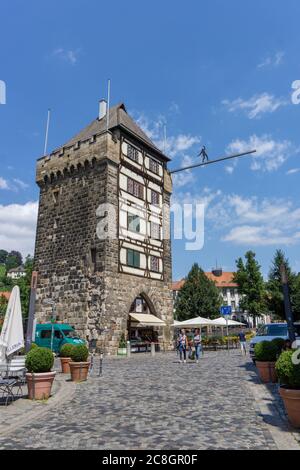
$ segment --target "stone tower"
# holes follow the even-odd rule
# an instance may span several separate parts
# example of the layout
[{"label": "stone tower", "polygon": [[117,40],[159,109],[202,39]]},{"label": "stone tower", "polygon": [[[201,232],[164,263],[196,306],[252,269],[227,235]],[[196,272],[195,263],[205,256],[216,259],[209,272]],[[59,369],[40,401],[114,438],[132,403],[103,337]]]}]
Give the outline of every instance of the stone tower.
[{"label": "stone tower", "polygon": [[[172,187],[171,178],[167,168],[168,159],[153,143],[127,113],[123,103],[110,109],[107,120],[106,102],[100,102],[99,116],[67,143],[50,154],[38,160],[36,181],[40,189],[40,196],[35,255],[35,268],[38,273],[36,316],[38,321],[49,321],[52,309],[45,303],[46,299],[55,300],[58,320],[72,324],[82,337],[112,354],[116,353],[122,333],[127,336],[155,333],[156,340],[169,348],[171,341],[171,324],[173,320],[171,281],[171,252],[169,228],[169,210]],[[165,325],[158,327],[152,325],[145,333],[151,315],[163,321]],[[144,326],[139,318],[146,320]]]}]

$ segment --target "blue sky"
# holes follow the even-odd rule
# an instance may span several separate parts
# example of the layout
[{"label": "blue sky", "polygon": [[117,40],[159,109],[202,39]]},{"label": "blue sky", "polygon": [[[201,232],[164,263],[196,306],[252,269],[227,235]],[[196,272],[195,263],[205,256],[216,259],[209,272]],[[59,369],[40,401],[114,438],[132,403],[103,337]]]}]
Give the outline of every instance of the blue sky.
[{"label": "blue sky", "polygon": [[223,163],[178,176],[174,182],[174,201],[205,202],[205,241],[203,249],[196,251],[185,251],[185,241],[173,241],[173,263],[174,279],[184,277],[194,260],[208,270],[218,261],[226,270],[234,269],[235,259],[249,249],[254,249],[266,275],[275,248],[284,248],[294,269],[300,272],[300,200],[299,196],[300,156],[300,105],[291,104],[292,83],[300,77],[299,1],[282,2],[278,0],[242,2],[235,0],[141,2],[136,0],[105,2],[93,0],[55,1],[1,1],[0,58],[0,80],[6,81],[7,103],[0,106],[0,248],[20,249],[25,253],[32,251],[38,194],[34,181],[36,159],[42,155],[47,107],[52,109],[49,143],[49,150],[60,145],[97,115],[98,99],[105,96],[107,77],[112,80],[112,102],[125,101],[127,108],[156,142],[161,142],[164,122],[167,127],[167,149],[172,158],[171,169],[196,160],[199,149],[205,143],[210,158],[254,147],[258,149],[257,158],[247,157],[235,164]]}]

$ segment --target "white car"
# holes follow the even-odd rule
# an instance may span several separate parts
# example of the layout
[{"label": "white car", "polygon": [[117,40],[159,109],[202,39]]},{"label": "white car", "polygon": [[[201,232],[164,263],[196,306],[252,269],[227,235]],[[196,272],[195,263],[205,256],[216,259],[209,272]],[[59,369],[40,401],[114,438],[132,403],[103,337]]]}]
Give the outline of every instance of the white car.
[{"label": "white car", "polygon": [[[270,341],[276,338],[281,338],[288,341],[288,331],[286,323],[271,323],[273,324],[268,324],[260,326],[255,337],[251,339],[249,348],[249,352],[251,357],[254,362],[255,360],[254,348],[257,343],[264,341]],[[296,338],[296,343],[299,348],[300,346],[300,327],[299,323],[294,324],[295,328]]]}]

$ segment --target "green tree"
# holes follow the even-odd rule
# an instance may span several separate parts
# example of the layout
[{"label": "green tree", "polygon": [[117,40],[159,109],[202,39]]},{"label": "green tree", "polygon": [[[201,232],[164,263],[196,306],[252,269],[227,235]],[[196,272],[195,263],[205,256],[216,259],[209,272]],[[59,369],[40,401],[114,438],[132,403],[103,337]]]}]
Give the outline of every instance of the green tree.
[{"label": "green tree", "polygon": [[246,263],[241,257],[236,261],[237,271],[234,276],[234,282],[237,283],[239,292],[243,297],[240,303],[240,308],[244,311],[248,312],[253,318],[255,327],[257,317],[267,312],[265,284],[260,270],[261,268],[256,259],[256,254],[249,250],[245,255]]},{"label": "green tree", "polygon": [[294,314],[295,320],[300,320],[300,273],[298,273],[295,277],[293,285],[293,291],[291,297],[292,306]]},{"label": "green tree", "polygon": [[221,298],[218,290],[213,281],[209,280],[202,269],[201,269],[196,262],[192,267],[185,281],[185,283],[179,292],[175,304],[175,315],[176,319],[181,321],[193,318],[199,316],[206,318],[215,318],[219,315],[219,311],[221,304]]},{"label": "green tree", "polygon": [[8,271],[11,269],[19,267],[22,263],[23,261],[21,253],[17,251],[12,251],[7,255],[6,264],[5,262],[7,270]]},{"label": "green tree", "polygon": [[7,258],[8,254],[9,253],[5,250],[1,249],[0,252],[0,264],[4,264],[5,266]]},{"label": "green tree", "polygon": [[281,319],[285,319],[284,301],[283,294],[280,269],[281,265],[284,265],[286,269],[290,291],[291,304],[295,316],[300,317],[300,275],[293,273],[288,260],[283,251],[279,249],[275,253],[268,276],[267,289],[268,308],[275,316]]},{"label": "green tree", "polygon": [[23,316],[26,318],[28,317],[30,297],[31,278],[33,267],[33,259],[29,254],[26,258],[24,265],[25,271],[26,271],[26,275],[18,280],[16,282],[20,289],[20,293],[22,309]]},{"label": "green tree", "polygon": [[7,274],[5,265],[0,265],[0,291],[9,291],[12,289],[13,285],[13,283],[11,279],[7,277]]},{"label": "green tree", "polygon": [[0,294],[0,322],[1,324],[1,319],[3,319],[6,311],[7,305],[8,302],[4,296]]}]

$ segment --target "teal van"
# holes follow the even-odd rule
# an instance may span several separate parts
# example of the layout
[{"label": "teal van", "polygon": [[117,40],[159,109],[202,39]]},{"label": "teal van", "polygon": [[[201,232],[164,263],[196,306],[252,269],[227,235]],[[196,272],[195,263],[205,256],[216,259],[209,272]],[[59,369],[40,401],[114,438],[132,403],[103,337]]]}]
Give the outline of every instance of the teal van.
[{"label": "teal van", "polygon": [[76,335],[74,328],[68,324],[58,323],[50,324],[52,323],[45,323],[43,324],[37,324],[35,331],[35,342],[38,346],[47,348],[51,349],[51,343],[53,352],[58,354],[61,348],[65,344],[72,344],[76,345],[81,344],[85,344],[85,342]]}]

